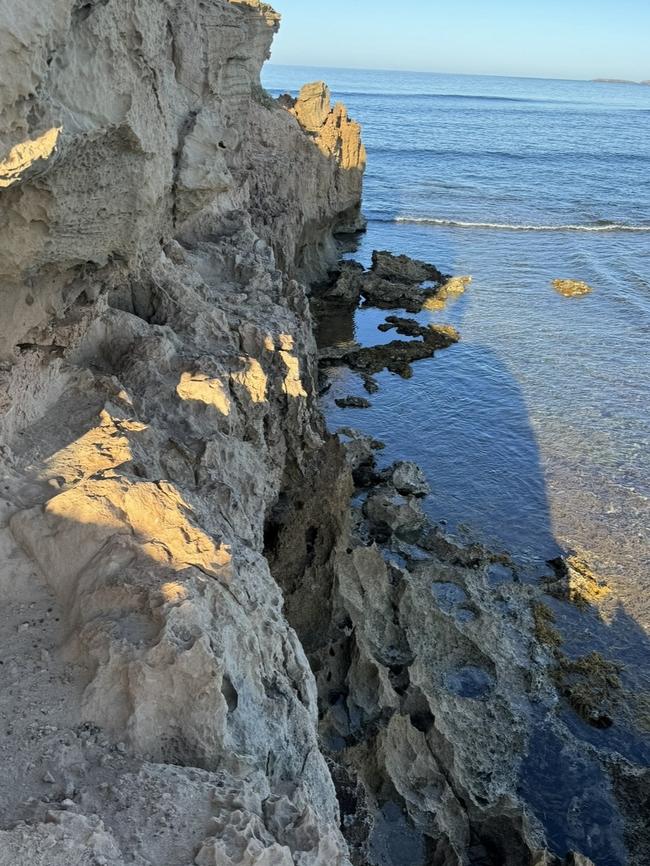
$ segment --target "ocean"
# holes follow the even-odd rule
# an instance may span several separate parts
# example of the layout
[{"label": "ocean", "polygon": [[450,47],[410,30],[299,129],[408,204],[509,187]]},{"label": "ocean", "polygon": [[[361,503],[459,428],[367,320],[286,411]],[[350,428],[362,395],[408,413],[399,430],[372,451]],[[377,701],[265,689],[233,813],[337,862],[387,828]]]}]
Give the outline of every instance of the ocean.
[{"label": "ocean", "polygon": [[[362,126],[369,157],[363,203],[369,229],[353,257],[369,265],[372,249],[388,249],[431,261],[446,273],[473,275],[468,292],[439,312],[420,317],[452,323],[461,331],[462,343],[417,366],[409,382],[384,372],[371,412],[335,409],[333,399],[345,392],[363,393],[351,374],[336,383],[325,404],[332,428],[349,423],[369,430],[387,443],[387,459],[412,459],[423,464],[434,490],[428,506],[433,517],[524,557],[546,558],[557,546],[580,549],[616,587],[615,598],[648,628],[650,621],[650,87],[573,81],[266,66],[263,83],[273,94],[298,91],[302,83],[323,78]],[[386,314],[369,308],[356,314],[356,338],[367,344],[393,338],[375,330]],[[595,289],[591,296],[569,300],[554,293],[550,281],[559,277],[585,280]]]},{"label": "ocean", "polygon": [[[445,273],[472,275],[468,290],[440,311],[418,314],[422,321],[447,322],[460,330],[460,343],[415,366],[412,380],[382,372],[371,410],[337,409],[335,397],[365,393],[356,375],[341,369],[323,403],[331,429],[350,424],[385,441],[384,462],[408,458],[423,466],[433,489],[425,508],[452,533],[503,548],[541,575],[547,559],[564,550],[580,551],[614,590],[599,613],[608,626],[606,651],[636,673],[638,687],[649,688],[650,556],[650,87],[574,81],[267,66],[262,80],[271,93],[297,92],[304,82],[323,79],[361,124],[369,156],[363,204],[369,227],[352,257],[368,265],[373,249],[386,249],[432,262]],[[387,312],[362,308],[354,319],[355,340],[374,345],[395,336],[377,331]],[[550,286],[555,278],[584,279],[594,290],[589,296],[567,299]],[[581,635],[585,647],[593,647],[593,633]]]}]

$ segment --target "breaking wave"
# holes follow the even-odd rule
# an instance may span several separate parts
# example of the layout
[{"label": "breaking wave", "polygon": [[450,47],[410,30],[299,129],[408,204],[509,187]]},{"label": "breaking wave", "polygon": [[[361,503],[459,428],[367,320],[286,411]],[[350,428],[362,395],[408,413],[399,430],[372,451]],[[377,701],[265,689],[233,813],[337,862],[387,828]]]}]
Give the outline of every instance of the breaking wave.
[{"label": "breaking wave", "polygon": [[413,223],[444,227],[529,232],[650,232],[650,225],[636,225],[608,222],[604,221],[592,224],[541,225],[506,223],[478,222],[418,217],[399,216],[389,221],[400,223]]}]

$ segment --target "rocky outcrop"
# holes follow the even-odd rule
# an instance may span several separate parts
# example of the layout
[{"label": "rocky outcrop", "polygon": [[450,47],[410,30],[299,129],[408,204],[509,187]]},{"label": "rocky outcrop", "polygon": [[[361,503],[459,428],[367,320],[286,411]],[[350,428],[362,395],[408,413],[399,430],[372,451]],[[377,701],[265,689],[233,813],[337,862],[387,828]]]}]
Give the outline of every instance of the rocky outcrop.
[{"label": "rocky outcrop", "polygon": [[436,351],[450,346],[459,341],[460,336],[454,327],[446,325],[434,325],[420,326],[415,323],[421,340],[393,340],[384,344],[363,347],[356,345],[323,349],[320,354],[320,362],[323,367],[344,364],[363,374],[374,374],[386,369],[405,378],[410,378],[412,374],[411,364],[418,360],[432,357]]},{"label": "rocky outcrop", "polygon": [[347,864],[334,785],[317,737],[317,691],[305,653],[283,610],[283,597],[264,557],[265,516],[278,498],[288,466],[299,475],[323,446],[325,431],[315,403],[315,351],[305,290],[294,278],[324,274],[337,256],[333,233],[359,222],[363,153],[358,129],[338,107],[315,138],[287,111],[262,93],[258,78],[279,19],[266,3],[227,1],[126,2],[31,1],[1,12],[2,80],[0,87],[0,438],[2,580],[2,760],[0,864],[136,864]]},{"label": "rocky outcrop", "polygon": [[[559,857],[545,849],[545,810],[557,817],[552,796],[540,815],[525,802],[536,743],[542,736],[556,737],[569,764],[583,759],[584,744],[569,735],[556,714],[558,702],[553,661],[536,638],[532,605],[537,591],[522,581],[508,555],[492,553],[478,545],[462,547],[429,523],[418,497],[426,492],[420,469],[403,463],[381,471],[372,469],[377,444],[347,428],[341,432],[346,461],[332,448],[309,485],[309,507],[305,508],[307,488],[292,488],[266,549],[318,681],[321,741],[333,770],[352,862],[361,866],[427,866],[432,863],[472,866],[562,866],[592,861],[576,851]],[[576,848],[589,848],[597,853],[596,862],[622,857],[615,824],[602,823],[600,837],[588,839],[587,828],[573,825],[569,835]],[[361,483],[350,514],[340,499],[350,467]],[[604,775],[598,802],[603,815],[616,807]],[[582,798],[593,794],[573,790],[570,809],[583,810]],[[576,685],[577,662],[566,668],[567,690]]]},{"label": "rocky outcrop", "polygon": [[247,212],[256,231],[274,249],[277,265],[292,275],[316,277],[337,259],[331,230],[358,225],[363,154],[358,125],[346,120],[342,106],[329,114],[317,139],[318,148],[286,111],[260,98],[259,71],[280,18],[265,3],[218,0],[205,5],[183,0],[168,3],[142,2],[135,11],[127,1],[78,3],[74,0],[31,1],[2,12],[3,75],[0,90],[0,211],[2,304],[0,343],[5,359],[14,344],[27,341],[29,330],[64,312],[89,286],[124,281],[139,269],[150,267],[161,254],[161,242],[173,236],[190,246],[205,236],[211,220],[235,211]]},{"label": "rocky outcrop", "polygon": [[582,281],[562,279],[556,279],[551,283],[557,292],[565,297],[575,297],[590,294],[593,290],[588,284]]},{"label": "rocky outcrop", "polygon": [[356,307],[361,301],[364,305],[387,309],[402,308],[414,313],[428,307],[436,308],[437,303],[447,300],[450,295],[461,294],[472,278],[468,276],[450,277],[441,273],[434,265],[402,255],[397,256],[387,251],[373,251],[372,267],[367,271],[359,263],[352,261],[342,262],[332,280],[315,287],[316,302],[338,304],[347,307]]}]

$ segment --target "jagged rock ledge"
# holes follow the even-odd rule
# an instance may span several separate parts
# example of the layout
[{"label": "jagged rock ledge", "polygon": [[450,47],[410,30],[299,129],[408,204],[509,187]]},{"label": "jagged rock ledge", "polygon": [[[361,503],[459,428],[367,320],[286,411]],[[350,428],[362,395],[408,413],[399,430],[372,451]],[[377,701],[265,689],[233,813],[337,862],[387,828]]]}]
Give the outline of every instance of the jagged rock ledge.
[{"label": "jagged rock ledge", "polygon": [[318,742],[316,685],[302,646],[283,612],[283,597],[264,557],[265,514],[277,500],[288,472],[302,473],[322,450],[325,433],[314,395],[315,349],[302,279],[321,278],[337,260],[334,232],[359,227],[364,152],[358,126],[323,96],[317,123],[301,127],[301,98],[292,113],[263,93],[258,77],[280,19],[266,4],[251,0],[92,2],[28,0],[0,13],[0,44],[5,46],[0,90],[0,551],[2,556],[0,860],[1,866],[108,864],[348,864],[332,777]]}]

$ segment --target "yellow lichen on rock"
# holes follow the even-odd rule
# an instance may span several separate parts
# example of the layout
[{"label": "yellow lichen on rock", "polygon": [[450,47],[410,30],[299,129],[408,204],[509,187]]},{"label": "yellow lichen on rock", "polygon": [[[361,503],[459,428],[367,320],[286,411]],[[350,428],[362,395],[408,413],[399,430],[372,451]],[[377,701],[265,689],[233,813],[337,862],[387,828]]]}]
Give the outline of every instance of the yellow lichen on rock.
[{"label": "yellow lichen on rock", "polygon": [[546,587],[548,592],[553,595],[581,606],[596,605],[611,593],[611,589],[605,580],[595,575],[586,560],[574,554],[565,558],[560,557],[553,560],[549,563],[554,571],[554,577],[547,581]]}]

